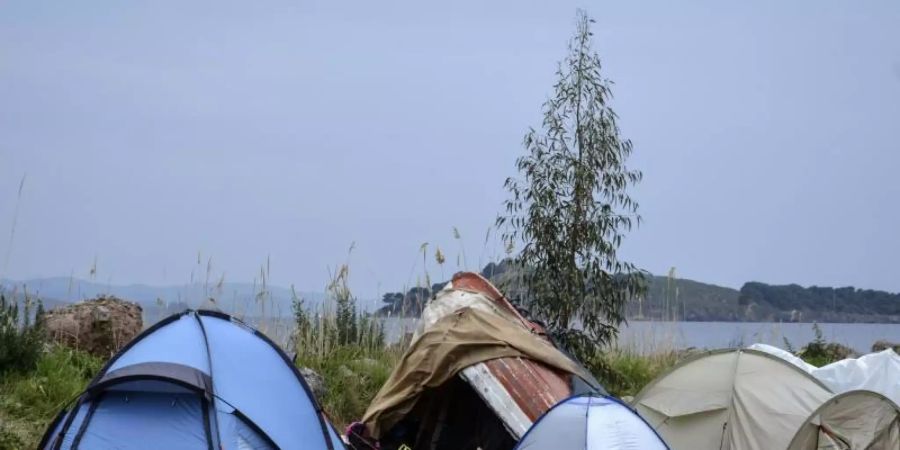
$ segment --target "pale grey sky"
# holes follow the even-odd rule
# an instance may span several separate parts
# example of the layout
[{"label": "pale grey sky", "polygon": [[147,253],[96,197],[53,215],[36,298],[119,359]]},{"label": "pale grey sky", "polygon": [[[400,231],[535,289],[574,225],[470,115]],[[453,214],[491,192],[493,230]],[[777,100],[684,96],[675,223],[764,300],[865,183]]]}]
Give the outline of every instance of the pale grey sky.
[{"label": "pale grey sky", "polygon": [[[439,245],[448,254],[447,275],[454,271],[459,245],[452,237],[453,225],[462,233],[467,266],[475,268],[502,253],[494,239],[485,247],[485,234],[504,200],[503,179],[512,173],[526,127],[539,124],[541,104],[549,94],[579,5],[596,18],[596,46],[615,85],[615,103],[624,135],[634,140],[633,166],[644,171],[645,181],[634,191],[646,223],[627,238],[622,255],[658,274],[675,265],[681,276],[736,287],[747,281],[855,286],[900,291],[900,144],[900,3],[895,1],[619,2],[516,1],[502,2],[292,2],[53,2],[25,0],[0,3],[0,261],[4,277],[86,276],[96,256],[99,280],[115,283],[181,283],[196,269],[197,251],[230,281],[252,280],[269,254],[273,282],[312,291],[324,287],[327,267],[343,262],[351,242],[357,243],[350,260],[354,286],[363,297],[415,283],[421,267],[420,243]],[[25,178],[14,235],[9,246],[19,181]],[[442,272],[428,257],[433,279]]]}]

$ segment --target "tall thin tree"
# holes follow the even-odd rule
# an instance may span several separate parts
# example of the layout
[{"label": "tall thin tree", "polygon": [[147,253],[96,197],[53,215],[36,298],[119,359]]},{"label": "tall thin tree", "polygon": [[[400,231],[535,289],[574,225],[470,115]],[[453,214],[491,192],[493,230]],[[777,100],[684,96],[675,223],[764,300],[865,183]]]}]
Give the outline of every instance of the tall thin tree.
[{"label": "tall thin tree", "polygon": [[642,172],[626,167],[626,161],[633,151],[631,141],[621,138],[616,115],[609,105],[612,82],[602,76],[600,56],[592,50],[590,25],[594,22],[582,11],[578,11],[576,34],[570,42],[568,55],[559,65],[553,97],[544,104],[543,124],[539,130],[531,129],[524,138],[525,155],[515,161],[520,176],[507,179],[505,184],[510,196],[496,222],[507,242],[525,244],[515,257],[526,303],[572,351],[592,343],[591,347],[611,341],[623,321],[626,301],[645,292],[644,273],[632,264],[618,259],[617,252],[626,233],[639,224],[638,206],[627,190],[641,180]]}]

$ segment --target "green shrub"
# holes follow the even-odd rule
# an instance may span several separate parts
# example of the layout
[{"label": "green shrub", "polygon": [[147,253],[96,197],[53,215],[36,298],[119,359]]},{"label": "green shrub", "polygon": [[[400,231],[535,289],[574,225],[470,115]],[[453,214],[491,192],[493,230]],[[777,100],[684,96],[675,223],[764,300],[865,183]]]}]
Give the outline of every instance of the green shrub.
[{"label": "green shrub", "polygon": [[33,370],[29,372],[9,372],[0,379],[0,449],[9,448],[34,448],[49,423],[61,409],[82,392],[86,385],[102,365],[102,360],[85,353],[60,347],[55,347],[40,355]]},{"label": "green shrub", "polygon": [[852,356],[854,352],[850,348],[838,343],[828,342],[824,339],[824,335],[821,329],[817,323],[813,323],[813,328],[815,335],[814,340],[801,349],[797,354],[801,358],[808,363],[820,367]]},{"label": "green shrub", "polygon": [[397,347],[386,347],[378,348],[343,345],[335,348],[327,354],[298,356],[297,366],[313,369],[324,378],[326,392],[324,397],[319,400],[335,425],[342,428],[352,421],[360,419],[371,401],[388,378],[403,352]]},{"label": "green shrub", "polygon": [[94,374],[101,368],[102,363],[100,359],[78,351],[60,347],[55,347],[39,359],[33,372],[11,376],[4,384],[4,398],[8,400],[3,406],[4,410],[20,417],[37,420],[49,420],[71,400],[81,393]]},{"label": "green shrub", "polygon": [[588,369],[594,374],[609,393],[617,397],[634,396],[646,385],[678,362],[679,354],[674,351],[666,351],[650,355],[646,355],[623,349],[612,349],[598,355],[587,364]]},{"label": "green shrub", "polygon": [[43,306],[39,300],[37,304],[37,310],[34,321],[31,316],[31,300],[26,295],[24,310],[21,315],[16,300],[8,301],[4,295],[0,295],[0,373],[12,371],[22,372],[33,369],[39,358],[44,344],[44,334],[42,324]]}]

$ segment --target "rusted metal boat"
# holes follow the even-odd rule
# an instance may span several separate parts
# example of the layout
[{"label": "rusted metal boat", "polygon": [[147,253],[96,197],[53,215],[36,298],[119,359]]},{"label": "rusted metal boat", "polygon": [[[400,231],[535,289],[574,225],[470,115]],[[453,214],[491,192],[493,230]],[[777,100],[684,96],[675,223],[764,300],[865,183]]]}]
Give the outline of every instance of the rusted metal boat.
[{"label": "rusted metal boat", "polygon": [[[538,418],[555,404],[577,393],[603,390],[588,372],[553,346],[542,326],[527,319],[513,305],[491,282],[477,273],[463,272],[457,274],[425,307],[410,348],[402,361],[371,405],[363,421],[370,436],[381,441],[381,449],[400,448],[403,444],[417,450],[464,449],[500,450],[512,448]],[[401,416],[386,417],[400,410]]]},{"label": "rusted metal boat", "polygon": [[[463,369],[460,376],[469,383],[490,408],[495,412],[511,435],[518,440],[544,412],[557,403],[572,395],[571,380],[572,375],[550,368],[542,363],[518,357],[489,360]],[[463,272],[457,274],[445,288],[426,309],[431,310],[423,319],[429,315],[443,315],[450,314],[462,305],[473,307],[487,299],[504,313],[530,331],[539,339],[547,339],[545,331],[541,326],[526,319],[492,283],[477,273]]]}]

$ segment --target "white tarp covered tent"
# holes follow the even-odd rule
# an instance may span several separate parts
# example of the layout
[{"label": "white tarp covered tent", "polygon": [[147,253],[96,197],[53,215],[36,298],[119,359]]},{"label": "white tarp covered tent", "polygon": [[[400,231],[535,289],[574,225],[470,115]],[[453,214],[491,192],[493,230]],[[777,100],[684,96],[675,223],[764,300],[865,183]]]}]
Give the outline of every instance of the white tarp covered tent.
[{"label": "white tarp covered tent", "polygon": [[635,398],[633,405],[673,450],[777,450],[786,448],[800,427],[816,409],[832,397],[831,390],[806,372],[778,357],[757,350],[720,350],[702,353],[680,363],[645,387]]},{"label": "white tarp covered tent", "polygon": [[900,450],[900,411],[894,402],[880,394],[865,390],[853,390],[835,396],[817,409],[798,430],[787,450],[822,450],[826,449],[845,450]]},{"label": "white tarp covered tent", "polygon": [[880,352],[867,354],[859,358],[853,359],[846,359],[821,367],[816,367],[805,362],[801,359],[786,351],[766,344],[754,344],[748,348],[761,351],[774,355],[787,361],[815,377],[836,393],[862,389],[877,392],[889,398],[896,404],[900,404],[900,357],[892,349],[887,349]]}]

